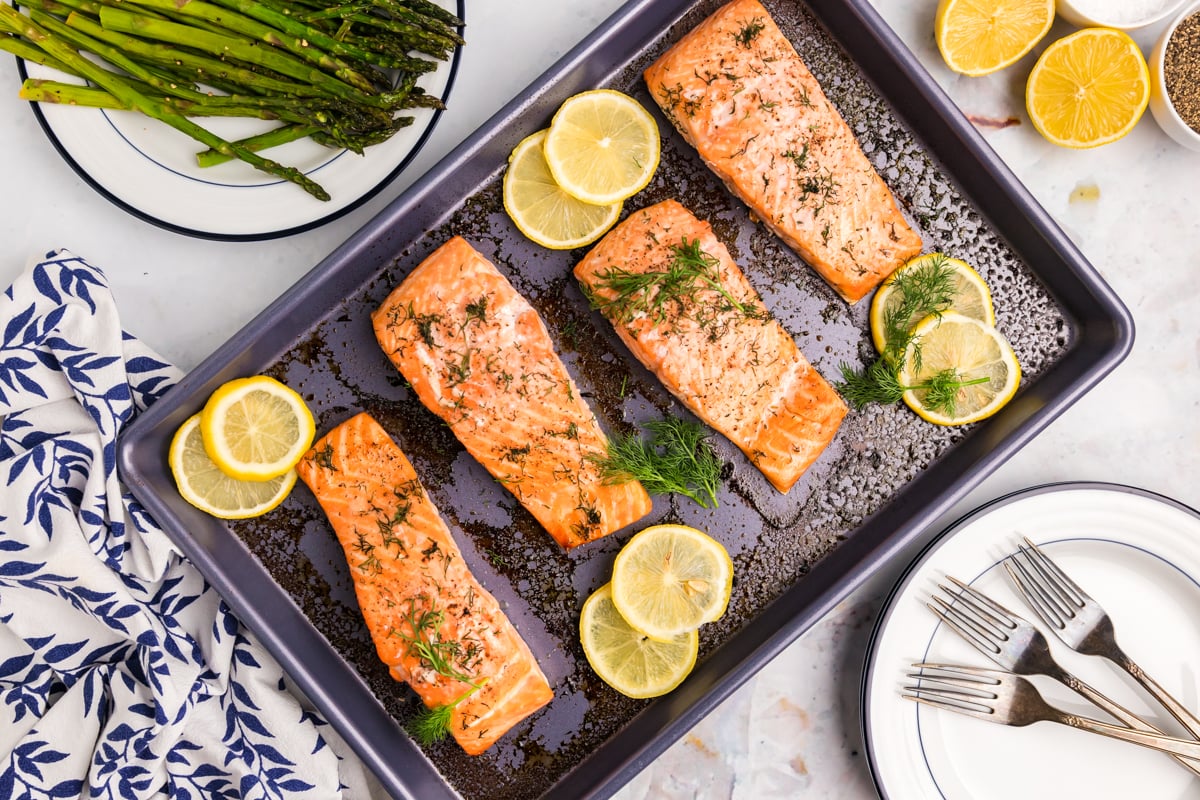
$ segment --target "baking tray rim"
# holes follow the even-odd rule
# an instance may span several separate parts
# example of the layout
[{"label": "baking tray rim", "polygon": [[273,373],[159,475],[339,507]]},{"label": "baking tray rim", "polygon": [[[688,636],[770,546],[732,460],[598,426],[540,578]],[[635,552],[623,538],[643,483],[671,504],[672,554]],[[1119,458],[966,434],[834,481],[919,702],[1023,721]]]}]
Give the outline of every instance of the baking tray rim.
[{"label": "baking tray rim", "polygon": [[[687,700],[651,703],[621,730],[548,789],[549,796],[568,779],[579,796],[606,797],[645,766],[828,611],[917,538],[934,521],[1118,365],[1133,346],[1134,327],[1129,310],[965,118],[867,0],[810,0],[806,6],[861,69],[847,38],[850,33],[868,35],[937,118],[918,125],[879,84],[877,75],[868,76],[924,145],[930,137],[920,132],[936,124],[963,149],[954,155],[971,157],[1004,192],[1005,212],[1017,212],[1070,269],[1053,281],[1034,269],[1062,306],[1062,289],[1084,290],[1085,299],[1074,306],[1079,334],[1063,356],[1021,392],[1044,396],[1038,409],[1005,429],[1000,440],[977,458],[954,457],[1004,419],[1003,413],[969,434],[898,493],[904,499],[936,472],[955,472],[955,480],[933,493],[933,501],[892,508],[890,500],[813,568],[706,658],[693,677],[703,677],[705,686],[680,692]],[[161,442],[165,427],[177,424],[187,401],[195,402],[201,390],[251,366],[245,354],[277,320],[319,292],[330,279],[327,265],[348,261],[403,208],[410,207],[456,173],[510,121],[522,115],[542,93],[579,68],[593,50],[620,33],[622,25],[639,19],[660,0],[630,0],[359,230],[314,267],[129,425],[118,444],[118,467],[126,485],[286,668],[287,672],[396,796],[421,797],[418,787],[405,784],[371,744],[371,720],[355,719],[318,681],[319,664],[307,667],[297,655],[297,642],[308,640],[327,649],[331,647],[303,616],[275,626],[250,601],[234,570],[212,555],[224,543],[204,533],[189,532],[150,481],[163,478],[161,460],[143,463]],[[675,0],[669,19],[676,19],[696,3],[692,0]],[[949,176],[961,185],[963,177],[948,167]],[[226,526],[217,524],[227,538],[238,539]],[[294,602],[284,592],[282,597],[298,615]],[[588,788],[580,795],[580,770]],[[1093,317],[1078,319],[1085,310]]]}]

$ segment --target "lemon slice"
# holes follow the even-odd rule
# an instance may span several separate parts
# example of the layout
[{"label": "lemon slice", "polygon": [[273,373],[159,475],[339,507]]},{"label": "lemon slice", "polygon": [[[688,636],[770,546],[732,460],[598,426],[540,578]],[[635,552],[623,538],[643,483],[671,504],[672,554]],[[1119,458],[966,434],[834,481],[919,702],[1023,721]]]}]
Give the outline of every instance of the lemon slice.
[{"label": "lemon slice", "polygon": [[200,423],[201,416],[197,413],[187,420],[176,432],[169,449],[169,466],[181,495],[192,505],[212,515],[227,519],[249,518],[264,514],[279,505],[291,491],[297,479],[296,471],[291,470],[276,478],[266,481],[242,481],[228,476],[211,461],[203,445]]},{"label": "lemon slice", "polygon": [[942,311],[954,311],[979,320],[989,325],[995,325],[995,314],[989,289],[981,276],[965,262],[938,253],[919,256],[906,262],[883,283],[873,297],[870,309],[870,327],[873,341],[877,350],[882,353],[885,348],[888,330],[892,329],[906,333],[926,315],[921,310],[903,319],[892,319],[889,326],[889,316],[898,315],[905,298],[905,288],[913,285],[926,286],[938,270],[947,269],[951,272],[950,281],[951,285],[950,302]]},{"label": "lemon slice", "polygon": [[200,425],[205,449],[216,466],[231,477],[247,481],[271,480],[293,468],[312,443],[315,433],[315,424],[310,410],[296,392],[273,378],[261,375],[231,381],[218,388],[209,399],[201,413]]},{"label": "lemon slice", "polygon": [[587,203],[605,205],[624,200],[647,185],[658,166],[660,155],[660,141],[658,128],[653,118],[640,103],[625,94],[610,90],[593,90],[576,95],[565,101],[554,116],[544,144],[545,155],[549,170],[556,183],[568,194]]},{"label": "lemon slice", "polygon": [[665,524],[646,528],[630,539],[615,558],[611,583],[613,602],[621,614],[633,628],[655,639],[666,641],[718,618],[724,613],[731,595],[733,565],[724,546],[699,530],[679,524]]},{"label": "lemon slice", "polygon": [[593,205],[576,199],[561,189],[551,175],[544,156],[543,146],[547,131],[542,130],[524,139],[511,154],[503,182],[503,199],[505,210],[521,232],[536,243],[551,249],[562,250],[584,246],[597,240],[616,222],[622,209],[622,201],[604,205]]},{"label": "lemon slice", "polygon": [[935,38],[945,63],[953,71],[970,76],[986,75],[1013,64],[1028,52],[1050,30],[1055,14],[1055,0],[940,0],[935,21]]},{"label": "lemon slice", "polygon": [[1090,148],[1118,140],[1132,130],[1146,109],[1150,94],[1150,77],[1146,61],[1138,45],[1126,34],[1118,30],[1102,28],[1086,28],[1052,43],[1037,61],[1029,76],[1026,89],[1026,106],[1034,127],[1052,143],[1074,148]]},{"label": "lemon slice", "polygon": [[[925,420],[942,425],[959,425],[981,420],[994,414],[1010,400],[1018,388],[1021,372],[1016,356],[1006,339],[993,327],[979,320],[952,311],[939,316],[930,315],[913,329],[914,339],[905,354],[904,365],[899,374],[901,385],[911,387],[923,386],[935,375],[949,369],[957,371],[958,380],[969,383],[952,391],[952,409],[939,400],[938,393],[927,388],[912,388],[903,394],[903,401]],[[917,346],[921,349],[919,361],[915,356]]]},{"label": "lemon slice", "polygon": [[692,670],[697,659],[699,638],[695,629],[673,636],[669,641],[657,641],[632,628],[612,604],[611,582],[597,590],[584,602],[580,622],[580,639],[587,660],[598,676],[619,692],[633,698],[647,698],[659,696],[676,688]]}]

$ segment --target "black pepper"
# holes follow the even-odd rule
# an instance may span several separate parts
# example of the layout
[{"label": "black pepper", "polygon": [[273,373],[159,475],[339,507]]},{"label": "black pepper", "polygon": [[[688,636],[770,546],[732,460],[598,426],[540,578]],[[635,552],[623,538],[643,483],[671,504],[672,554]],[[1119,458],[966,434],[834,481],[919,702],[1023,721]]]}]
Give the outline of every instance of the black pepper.
[{"label": "black pepper", "polygon": [[1163,73],[1169,98],[1177,113],[1190,128],[1200,133],[1200,12],[1189,15],[1181,22],[1169,38],[1164,56]]}]

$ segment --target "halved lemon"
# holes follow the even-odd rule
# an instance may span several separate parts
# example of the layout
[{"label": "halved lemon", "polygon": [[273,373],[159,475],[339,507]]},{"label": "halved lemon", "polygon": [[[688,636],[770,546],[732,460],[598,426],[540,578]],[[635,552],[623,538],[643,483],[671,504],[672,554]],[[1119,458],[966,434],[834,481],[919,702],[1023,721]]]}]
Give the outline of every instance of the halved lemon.
[{"label": "halved lemon", "polygon": [[619,692],[633,698],[647,698],[659,696],[676,688],[693,669],[698,655],[699,636],[695,629],[673,636],[669,641],[657,641],[632,628],[612,603],[611,584],[606,584],[591,595],[584,603],[580,621],[580,639],[587,660],[598,676]]},{"label": "halved lemon", "polygon": [[1147,64],[1139,46],[1124,32],[1106,28],[1086,28],[1052,43],[1037,61],[1029,76],[1026,89],[1026,106],[1034,127],[1050,142],[1072,148],[1091,148],[1120,139],[1133,129],[1146,109],[1150,94],[1150,77]]},{"label": "halved lemon", "polygon": [[292,490],[297,478],[296,471],[290,470],[278,477],[265,481],[243,481],[230,477],[218,468],[209,457],[203,443],[200,424],[200,414],[195,414],[176,431],[169,449],[169,467],[183,498],[195,507],[220,518],[237,519],[259,516],[278,506]]},{"label": "halved lemon", "polygon": [[953,71],[970,76],[981,76],[997,71],[1014,63],[1031,50],[1051,28],[1055,13],[1055,0],[940,0],[935,21],[935,40],[946,64]]},{"label": "halved lemon", "polygon": [[595,205],[578,200],[567,193],[556,183],[545,160],[543,147],[547,131],[542,130],[524,139],[511,154],[503,182],[503,199],[505,210],[521,232],[536,243],[551,249],[562,250],[584,246],[597,240],[618,220],[622,207],[622,200],[606,205]]},{"label": "halved lemon", "polygon": [[[1020,365],[1010,344],[995,328],[979,320],[954,312],[946,312],[940,316],[930,315],[913,329],[914,338],[906,351],[904,364],[898,376],[902,386],[913,387],[903,393],[903,401],[925,420],[942,425],[960,425],[985,419],[995,413],[1011,399],[1018,387],[1021,375]],[[932,386],[935,376],[953,369],[958,386]]]},{"label": "halved lemon", "polygon": [[545,155],[549,170],[556,183],[568,194],[586,203],[606,205],[626,199],[646,186],[657,168],[660,156],[660,135],[654,119],[639,102],[627,95],[613,90],[594,90],[575,95],[564,102],[553,118],[544,143]]},{"label": "halved lemon", "polygon": [[613,604],[633,628],[655,639],[666,641],[718,618],[724,613],[731,595],[733,564],[725,547],[702,531],[684,525],[665,524],[645,528],[626,543],[615,559],[611,583]]},{"label": "halved lemon", "polygon": [[902,319],[895,318],[901,311],[910,287],[928,287],[937,273],[943,271],[947,272],[950,291],[949,304],[942,311],[955,311],[991,325],[995,325],[995,315],[990,292],[983,278],[970,266],[961,260],[949,257],[941,253],[931,253],[911,259],[894,272],[880,287],[873,297],[870,309],[870,329],[877,352],[884,351],[889,330],[905,333],[924,318],[925,313],[919,311]]},{"label": "halved lemon", "polygon": [[279,476],[292,469],[311,445],[315,434],[315,424],[311,412],[299,394],[274,378],[260,375],[226,382],[212,394],[201,413],[200,425],[205,449],[214,464],[228,476],[246,481],[265,481]]}]

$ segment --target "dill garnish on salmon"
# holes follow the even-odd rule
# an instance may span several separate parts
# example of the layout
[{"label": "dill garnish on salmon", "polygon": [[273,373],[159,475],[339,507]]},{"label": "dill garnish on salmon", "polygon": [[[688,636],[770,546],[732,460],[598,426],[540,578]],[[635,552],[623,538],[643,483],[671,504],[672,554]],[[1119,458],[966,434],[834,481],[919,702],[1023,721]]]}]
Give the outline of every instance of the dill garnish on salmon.
[{"label": "dill garnish on salmon", "polygon": [[759,0],[734,0],[713,14],[674,45],[644,72],[645,83],[668,119],[730,190],[851,304],[862,298],[907,260],[921,251],[921,240],[905,220],[889,190],[862,151],[854,135]]},{"label": "dill garnish on salmon", "polygon": [[635,212],[606,235],[573,270],[592,306],[601,311],[636,358],[697,416],[737,445],[779,491],[786,492],[832,440],[847,410],[841,398],[803,356],[792,337],[770,316],[757,294],[710,227],[676,201],[668,200]]},{"label": "dill garnish on salmon", "polygon": [[649,514],[651,499],[638,482],[606,485],[594,460],[606,452],[607,438],[554,350],[551,338],[538,314],[494,266],[461,237],[454,237],[431,254],[391,293],[372,316],[378,342],[426,407],[444,420],[471,455],[502,483],[563,547],[569,548],[600,538]]},{"label": "dill garnish on salmon", "polygon": [[430,709],[413,732],[427,744],[443,731],[452,735],[468,754],[479,755],[521,720],[548,703],[554,694],[531,652],[491,594],[473,577],[448,529],[401,449],[369,414],[361,413],[340,424],[314,444],[296,467],[299,477],[308,485],[325,512],[345,553],[360,609],[379,656],[396,679],[408,683]]}]

